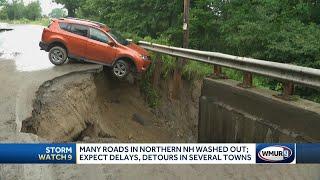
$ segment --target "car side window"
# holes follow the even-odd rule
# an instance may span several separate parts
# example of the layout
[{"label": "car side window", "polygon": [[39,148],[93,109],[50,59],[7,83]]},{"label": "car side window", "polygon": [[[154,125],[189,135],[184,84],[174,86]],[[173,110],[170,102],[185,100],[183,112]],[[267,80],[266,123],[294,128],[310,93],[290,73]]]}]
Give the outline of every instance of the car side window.
[{"label": "car side window", "polygon": [[71,32],[78,35],[82,36],[87,37],[88,33],[88,28],[85,26],[74,24],[72,24],[70,29],[70,33]]},{"label": "car side window", "polygon": [[94,28],[90,28],[90,37],[91,39],[105,43],[106,43],[110,42],[110,40],[108,36],[106,34],[101,31]]},{"label": "car side window", "polygon": [[70,31],[70,29],[68,28],[70,28],[69,24],[65,23],[59,23],[59,25],[61,29],[66,31]]}]

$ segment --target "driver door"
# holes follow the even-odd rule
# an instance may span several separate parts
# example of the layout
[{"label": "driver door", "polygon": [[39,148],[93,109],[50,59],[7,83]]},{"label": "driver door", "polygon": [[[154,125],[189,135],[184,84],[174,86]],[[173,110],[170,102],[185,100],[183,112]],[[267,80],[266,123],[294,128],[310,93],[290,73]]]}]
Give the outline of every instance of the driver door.
[{"label": "driver door", "polygon": [[113,47],[108,44],[111,40],[105,33],[100,30],[93,28],[89,28],[89,38],[87,42],[87,49],[86,58],[89,60],[100,62],[104,64],[112,64],[113,61],[116,56],[116,47]]}]

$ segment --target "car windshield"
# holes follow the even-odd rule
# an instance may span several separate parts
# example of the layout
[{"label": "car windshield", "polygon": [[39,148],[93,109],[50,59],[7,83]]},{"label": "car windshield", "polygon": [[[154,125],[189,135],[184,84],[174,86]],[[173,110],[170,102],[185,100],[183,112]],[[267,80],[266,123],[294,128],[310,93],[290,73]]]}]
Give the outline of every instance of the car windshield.
[{"label": "car windshield", "polygon": [[120,35],[121,34],[115,31],[111,31],[109,32],[108,32],[111,37],[112,35],[112,39],[113,38],[118,42],[123,45],[125,45],[125,46],[129,44],[129,43],[125,38]]}]

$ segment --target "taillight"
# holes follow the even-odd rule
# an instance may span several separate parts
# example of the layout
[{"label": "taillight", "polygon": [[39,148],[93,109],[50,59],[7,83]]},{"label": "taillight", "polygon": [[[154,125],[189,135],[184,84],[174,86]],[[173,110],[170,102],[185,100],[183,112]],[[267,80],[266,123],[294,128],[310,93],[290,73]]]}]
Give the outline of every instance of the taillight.
[{"label": "taillight", "polygon": [[44,41],[45,35],[48,31],[49,29],[48,28],[44,28],[43,30],[42,37],[42,41]]}]

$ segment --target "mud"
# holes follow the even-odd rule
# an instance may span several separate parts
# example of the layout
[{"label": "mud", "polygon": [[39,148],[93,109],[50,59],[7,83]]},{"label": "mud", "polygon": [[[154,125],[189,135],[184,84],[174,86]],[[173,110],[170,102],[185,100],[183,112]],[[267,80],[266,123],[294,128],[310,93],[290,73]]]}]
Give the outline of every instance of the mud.
[{"label": "mud", "polygon": [[69,142],[73,141],[92,142],[138,142],[142,143],[147,142],[151,143],[164,142],[196,142],[197,138],[197,115],[198,98],[191,98],[200,92],[200,83],[197,85],[185,83],[185,87],[188,87],[181,96],[180,101],[170,99],[170,82],[165,82],[159,87],[161,90],[162,104],[157,108],[153,109],[149,108],[145,100],[144,94],[141,93],[138,83],[133,85],[125,81],[120,81],[112,77],[107,69],[99,73],[95,72],[82,72],[74,73],[45,82],[39,89],[34,102],[32,116],[22,122],[22,132],[35,134],[45,140],[57,142]]}]

